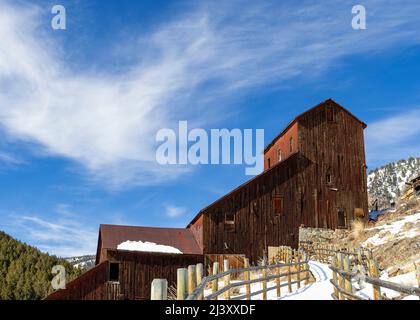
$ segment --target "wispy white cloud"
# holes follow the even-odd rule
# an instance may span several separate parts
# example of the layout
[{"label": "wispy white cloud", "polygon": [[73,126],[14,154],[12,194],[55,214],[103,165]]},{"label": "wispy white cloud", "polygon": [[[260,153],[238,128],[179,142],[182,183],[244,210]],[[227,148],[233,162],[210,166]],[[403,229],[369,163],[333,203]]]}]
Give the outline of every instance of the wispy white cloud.
[{"label": "wispy white cloud", "polygon": [[89,254],[94,254],[96,250],[97,237],[98,235],[96,230],[92,230],[84,224],[76,219],[59,219],[56,221],[49,220],[33,215],[28,215],[17,218],[16,224],[25,231],[25,240],[29,240],[31,244],[43,251],[51,254],[55,254],[63,257],[74,256]]},{"label": "wispy white cloud", "polygon": [[375,166],[402,159],[405,159],[410,156],[420,156],[420,127],[420,107],[410,111],[401,113],[400,112],[396,115],[371,123],[366,130],[366,138],[367,162]]},{"label": "wispy white cloud", "polygon": [[57,205],[52,215],[46,216],[31,212],[30,210],[22,212],[22,210],[16,211],[11,214],[3,214],[3,218],[0,222],[0,228],[15,237],[32,245],[45,252],[63,257],[75,256],[89,254],[95,254],[98,234],[98,227],[93,227],[85,217],[74,211],[70,205],[62,203]]},{"label": "wispy white cloud", "polygon": [[186,208],[172,205],[165,205],[165,209],[166,215],[170,218],[176,218],[181,216],[185,214],[186,212]]},{"label": "wispy white cloud", "polygon": [[6,152],[4,152],[0,151],[0,163],[2,163],[10,165],[19,165],[23,163],[25,162],[19,157],[13,154]]},{"label": "wispy white cloud", "polygon": [[153,184],[175,178],[185,172],[186,168],[162,167],[155,163],[155,134],[158,129],[172,126],[175,121],[189,119],[190,123],[202,119],[209,121],[220,115],[221,108],[214,105],[226,105],[232,96],[241,97],[251,89],[262,86],[282,85],[284,81],[303,74],[307,77],[317,76],[339,59],[352,54],[371,54],[396,45],[420,43],[418,12],[420,5],[419,1],[406,1],[406,5],[376,1],[367,1],[368,30],[355,31],[350,28],[352,2],[316,3],[309,1],[299,7],[291,2],[258,2],[253,4],[236,1],[226,4],[199,4],[192,12],[178,16],[160,25],[148,34],[138,34],[124,53],[133,57],[131,66],[122,73],[95,72],[71,69],[60,56],[51,35],[40,27],[42,13],[37,6],[18,7],[10,1],[0,0],[0,124],[8,134],[16,139],[38,143],[45,155],[63,156],[79,163],[95,181],[101,181],[112,187]]}]

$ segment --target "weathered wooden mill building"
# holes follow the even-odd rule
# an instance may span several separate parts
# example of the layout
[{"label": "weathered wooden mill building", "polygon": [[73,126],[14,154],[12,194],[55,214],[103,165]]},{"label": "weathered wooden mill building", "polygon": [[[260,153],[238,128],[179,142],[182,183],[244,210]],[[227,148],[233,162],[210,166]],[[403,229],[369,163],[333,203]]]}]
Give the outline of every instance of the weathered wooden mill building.
[{"label": "weathered wooden mill building", "polygon": [[330,228],[347,228],[355,217],[366,218],[368,203],[366,181],[366,169],[363,132],[367,125],[330,98],[296,117],[264,150],[265,171],[234,190],[199,212],[187,227],[193,231],[205,255],[212,253],[243,253],[254,262],[265,255],[268,246],[289,245],[297,248],[299,226]]},{"label": "weathered wooden mill building", "polygon": [[[149,286],[153,278],[164,278],[174,282],[176,268],[201,261],[207,262],[228,255],[246,255],[254,263],[266,254],[268,246],[288,245],[294,247],[298,246],[298,231],[300,226],[327,228],[347,228],[355,217],[366,219],[368,207],[364,138],[365,124],[333,100],[329,99],[297,116],[264,150],[264,172],[245,183],[200,211],[185,229],[104,226],[100,227],[97,257],[97,266],[68,285],[68,289],[53,293],[49,299],[145,299],[149,297]],[[117,245],[126,240],[149,241],[179,247],[183,255],[118,250]]]}]

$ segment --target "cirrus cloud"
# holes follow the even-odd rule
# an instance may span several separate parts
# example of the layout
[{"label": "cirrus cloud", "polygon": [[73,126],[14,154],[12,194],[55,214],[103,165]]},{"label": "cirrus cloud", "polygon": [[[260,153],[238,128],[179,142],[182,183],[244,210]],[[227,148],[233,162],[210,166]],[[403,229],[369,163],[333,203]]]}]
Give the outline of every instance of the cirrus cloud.
[{"label": "cirrus cloud", "polygon": [[252,89],[259,87],[281,86],[287,80],[300,76],[315,77],[338,60],[354,54],[374,53],[393,46],[404,44],[418,44],[420,40],[418,14],[420,4],[416,1],[406,1],[406,5],[373,1],[366,1],[369,20],[367,30],[355,31],[350,28],[352,2],[322,4],[306,1],[299,8],[289,2],[244,3],[239,1],[216,5],[200,3],[190,12],[161,23],[147,34],[139,32],[133,38],[132,44],[122,52],[133,57],[130,66],[120,73],[103,67],[101,73],[74,68],[78,61],[73,61],[71,68],[59,54],[62,50],[50,33],[39,26],[45,13],[37,6],[0,0],[0,126],[13,140],[37,143],[39,156],[58,156],[70,159],[81,166],[91,179],[112,187],[155,184],[174,179],[189,169],[185,168],[159,166],[155,161],[155,135],[158,129],[173,126],[176,121],[187,119],[193,123],[210,122],[228,111],[214,105],[229,105],[230,99],[244,97]]}]

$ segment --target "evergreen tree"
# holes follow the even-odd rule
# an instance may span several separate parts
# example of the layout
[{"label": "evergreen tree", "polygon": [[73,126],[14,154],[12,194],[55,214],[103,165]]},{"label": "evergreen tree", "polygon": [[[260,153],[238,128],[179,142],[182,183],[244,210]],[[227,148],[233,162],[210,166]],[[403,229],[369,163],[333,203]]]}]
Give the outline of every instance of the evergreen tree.
[{"label": "evergreen tree", "polygon": [[10,299],[29,300],[42,299],[52,292],[51,281],[54,275],[51,272],[53,265],[63,265],[66,270],[66,280],[70,281],[81,274],[83,271],[77,268],[72,267],[66,260],[43,253],[37,249],[14,239],[5,233],[0,231],[0,300]]}]

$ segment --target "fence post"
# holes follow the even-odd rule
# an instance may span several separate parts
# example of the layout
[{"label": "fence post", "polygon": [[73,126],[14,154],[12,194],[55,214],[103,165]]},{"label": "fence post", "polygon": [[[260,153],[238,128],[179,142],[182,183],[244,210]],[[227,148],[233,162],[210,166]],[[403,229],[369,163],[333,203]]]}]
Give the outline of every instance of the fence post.
[{"label": "fence post", "polygon": [[187,292],[187,281],[188,283],[187,276],[187,269],[185,268],[178,268],[177,271],[177,300],[185,300]]},{"label": "fence post", "polygon": [[[212,293],[216,293],[218,290],[218,279],[214,279],[212,283]],[[219,262],[214,262],[213,265],[213,275],[217,275],[219,272]],[[218,297],[215,297],[214,300],[217,300]]]},{"label": "fence post", "polygon": [[305,273],[305,279],[304,283],[306,286],[309,282],[310,273],[309,268],[309,256],[307,252],[304,253],[305,264],[304,266],[307,271]]},{"label": "fence post", "polygon": [[296,262],[298,263],[297,268],[297,288],[299,289],[301,286],[300,276],[301,266],[300,264],[301,260],[301,252],[299,251],[295,252],[297,253],[297,260]]},{"label": "fence post", "polygon": [[[345,278],[345,290],[349,293],[353,293],[351,279],[347,278]],[[350,270],[350,266],[349,255],[346,255],[344,258],[343,265],[344,263],[344,271],[349,272]]]},{"label": "fence post", "polygon": [[[277,297],[278,299],[281,295],[281,286],[280,288],[281,282],[280,276],[281,272],[281,268],[279,267],[275,269],[275,271],[278,277],[276,279],[276,287],[277,285],[276,291]],[[278,262],[277,260],[276,264],[280,264],[279,260]]]},{"label": "fence post", "polygon": [[[230,275],[226,275],[224,278],[224,285],[225,287],[229,285],[230,283]],[[230,260],[226,259],[224,261],[224,272],[225,272],[229,271],[229,261]],[[226,300],[230,300],[230,290],[227,290],[225,293],[225,298]]]},{"label": "fence post", "polygon": [[[369,276],[373,278],[379,278],[379,273],[378,268],[375,261],[373,259],[371,254],[370,253],[368,262],[369,270]],[[374,300],[380,300],[382,299],[381,294],[380,286],[374,285],[373,286],[373,296]]]},{"label": "fence post", "polygon": [[[337,273],[338,272],[333,271],[332,277],[333,275],[333,280],[334,284],[338,286]],[[337,259],[336,255],[335,254],[332,258],[332,265],[336,268],[338,268]],[[339,300],[339,292],[338,290],[334,285],[333,294],[335,297],[335,299]]]},{"label": "fence post", "polygon": [[[342,255],[341,253],[337,253],[337,267],[341,272],[343,269],[343,264]],[[340,289],[344,290],[344,280],[343,276],[338,273],[337,272],[338,284],[338,285]],[[346,297],[340,292],[338,292],[339,301],[340,300],[345,300]]]},{"label": "fence post", "polygon": [[[196,266],[196,280],[197,286],[202,282],[203,274],[203,265],[202,263],[198,263]],[[198,300],[203,300],[203,293],[205,292],[199,293]]]},{"label": "fence post", "polygon": [[[245,286],[246,290],[246,299],[249,300],[250,300],[251,296],[250,297],[251,289],[250,285],[248,282]],[[249,268],[249,260],[248,258],[244,258],[244,268]],[[245,274],[245,279],[246,281],[250,281],[250,271],[246,271]]]},{"label": "fence post", "polygon": [[291,267],[290,263],[294,260],[293,259],[292,253],[290,248],[287,252],[287,263],[288,265],[287,270],[288,276],[287,274],[288,284],[288,292],[290,293],[292,292],[291,277]]},{"label": "fence post", "polygon": [[192,294],[192,293],[196,287],[196,270],[195,265],[189,265],[188,268],[188,293],[189,295]]},{"label": "fence post", "polygon": [[167,300],[167,295],[168,283],[166,279],[155,279],[152,281],[151,288],[151,300]]},{"label": "fence post", "polygon": [[[262,270],[263,280],[262,284],[263,294],[263,300],[267,300],[267,282],[266,278],[267,276],[267,269],[265,268]],[[265,259],[263,259],[262,264],[265,267],[266,267],[267,264]]]},{"label": "fence post", "polygon": [[[420,287],[420,265],[416,263],[414,263],[415,268],[416,272],[416,275],[418,283],[418,287]],[[419,298],[420,300],[420,297]]]}]

